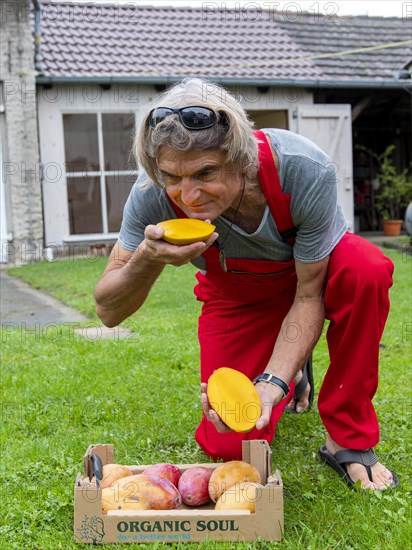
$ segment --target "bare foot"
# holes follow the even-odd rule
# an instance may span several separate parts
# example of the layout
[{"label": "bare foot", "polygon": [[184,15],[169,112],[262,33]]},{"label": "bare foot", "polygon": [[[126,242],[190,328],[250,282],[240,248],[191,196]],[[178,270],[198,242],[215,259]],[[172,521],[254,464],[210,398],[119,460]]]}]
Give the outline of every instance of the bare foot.
[{"label": "bare foot", "polygon": [[[371,468],[373,482],[369,479],[366,468],[361,464],[356,463],[346,464],[345,465],[349,476],[353,482],[360,480],[362,489],[381,490],[386,490],[393,480],[393,477],[391,472],[379,462],[376,462]],[[337,451],[344,450],[344,447],[342,447],[333,441],[328,434],[326,442],[326,448],[331,454],[335,454]]]},{"label": "bare foot", "polygon": [[[286,409],[290,411],[295,411],[298,413],[303,412],[309,409],[309,397],[311,388],[309,382],[306,388],[298,400],[292,399],[287,406]],[[295,375],[294,381],[295,387],[300,381],[303,375],[302,370],[301,370]]]}]

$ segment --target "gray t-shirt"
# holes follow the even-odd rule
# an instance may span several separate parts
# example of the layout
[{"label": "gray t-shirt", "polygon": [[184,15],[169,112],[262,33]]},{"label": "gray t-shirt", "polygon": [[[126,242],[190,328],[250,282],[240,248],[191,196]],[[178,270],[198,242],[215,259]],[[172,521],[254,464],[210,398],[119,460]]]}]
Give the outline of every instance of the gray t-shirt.
[{"label": "gray t-shirt", "polygon": [[[254,233],[248,234],[234,223],[227,238],[225,237],[231,223],[222,216],[212,221],[224,244],[226,258],[273,260],[273,261],[287,261],[293,258],[301,262],[310,263],[320,261],[330,253],[347,230],[347,226],[337,194],[337,181],[335,168],[330,158],[310,140],[286,130],[272,129],[263,129],[279,159],[280,167],[279,178],[283,192],[291,195],[291,215],[294,223],[298,230],[295,243],[293,247],[283,241],[267,206],[258,229]],[[153,184],[147,185],[147,175],[142,169],[125,205],[123,220],[119,236],[119,244],[127,250],[134,251],[143,239],[145,227],[163,220],[177,217],[164,191]],[[205,260],[201,257],[192,262],[200,269],[205,269]]]}]

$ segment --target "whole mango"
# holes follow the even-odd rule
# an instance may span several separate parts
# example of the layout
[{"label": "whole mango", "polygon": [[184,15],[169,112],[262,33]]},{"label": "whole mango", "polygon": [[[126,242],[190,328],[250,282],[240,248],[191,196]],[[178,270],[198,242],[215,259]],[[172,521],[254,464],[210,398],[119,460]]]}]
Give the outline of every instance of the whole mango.
[{"label": "whole mango", "polygon": [[237,483],[248,482],[257,483],[261,483],[261,477],[259,471],[252,465],[243,461],[229,461],[217,467],[213,472],[209,481],[209,494],[211,499],[216,503],[222,494]]},{"label": "whole mango", "polygon": [[180,478],[178,485],[178,489],[184,503],[190,506],[200,506],[209,502],[210,498],[208,489],[209,485],[209,481],[212,474],[212,470],[204,467],[193,467],[184,471]]},{"label": "whole mango", "polygon": [[260,498],[263,485],[257,483],[247,482],[237,483],[222,494],[218,500],[215,507],[216,510],[249,510],[251,513],[255,513],[255,507],[256,501]]},{"label": "whole mango", "polygon": [[160,464],[155,464],[147,467],[143,472],[145,474],[151,474],[160,476],[167,479],[177,487],[179,480],[181,476],[181,472],[179,468],[173,464],[167,463],[158,463]]},{"label": "whole mango", "polygon": [[[100,483],[100,488],[103,489],[110,487],[113,483],[119,479],[133,475],[131,470],[127,466],[123,466],[118,464],[111,463],[103,466],[103,477]],[[97,483],[94,477],[91,482],[94,486]]]},{"label": "whole mango", "polygon": [[143,495],[135,493],[126,488],[119,489],[116,487],[108,487],[102,490],[102,513],[107,514],[108,510],[145,510],[150,509],[149,503]]},{"label": "whole mango", "polygon": [[148,502],[151,509],[160,510],[166,510],[178,508],[181,504],[182,500],[178,489],[166,478],[151,474],[142,473],[120,479],[116,484],[120,489],[123,488],[133,492],[133,494],[143,495]]}]

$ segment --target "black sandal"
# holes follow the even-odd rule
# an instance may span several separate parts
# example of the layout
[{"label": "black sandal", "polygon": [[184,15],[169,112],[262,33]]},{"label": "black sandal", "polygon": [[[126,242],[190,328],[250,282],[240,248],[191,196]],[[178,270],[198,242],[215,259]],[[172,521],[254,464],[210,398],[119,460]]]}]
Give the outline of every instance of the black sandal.
[{"label": "black sandal", "polygon": [[[302,377],[298,384],[297,383],[295,387],[293,400],[297,403],[306,389],[308,384],[310,385],[310,391],[308,400],[309,404],[308,408],[303,412],[309,411],[312,406],[314,398],[314,384],[312,362],[312,354],[308,359],[302,370]],[[284,410],[288,413],[299,414],[295,409],[289,409],[287,406]]]},{"label": "black sandal", "polygon": [[[326,446],[322,446],[319,450],[318,454],[321,459],[335,470],[342,477],[349,487],[353,487],[355,483],[349,476],[347,471],[346,464],[356,463],[361,464],[365,467],[370,481],[373,482],[372,475],[371,466],[377,462],[378,462],[378,458],[372,449],[364,450],[366,451],[352,450],[344,450],[338,451],[334,454],[330,453],[326,448]],[[390,488],[394,488],[398,486],[399,482],[398,477],[391,471],[393,478],[393,480],[391,484],[386,487]]]}]

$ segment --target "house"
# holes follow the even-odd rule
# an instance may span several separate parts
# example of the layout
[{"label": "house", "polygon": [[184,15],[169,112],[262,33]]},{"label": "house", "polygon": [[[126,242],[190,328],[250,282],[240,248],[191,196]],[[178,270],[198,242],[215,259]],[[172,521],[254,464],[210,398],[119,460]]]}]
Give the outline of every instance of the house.
[{"label": "house", "polygon": [[[131,151],[133,130],[141,115],[142,106],[153,100],[157,93],[185,76],[202,76],[221,83],[242,98],[242,103],[259,128],[275,126],[303,134],[319,144],[330,156],[338,169],[339,193],[351,230],[377,229],[371,182],[375,168],[367,158],[357,156],[355,147],[358,143],[380,151],[389,143],[396,143],[399,167],[410,162],[411,140],[410,109],[411,79],[406,67],[411,58],[410,18],[345,17],[304,13],[293,14],[258,9],[254,3],[246,3],[243,8],[226,9],[224,3],[204,2],[198,8],[142,7],[136,2],[106,4],[32,1],[33,52],[24,77],[36,81],[39,148],[41,168],[29,200],[41,193],[43,208],[29,211],[27,195],[19,203],[10,199],[24,188],[20,180],[9,177],[3,184],[7,214],[6,240],[9,254],[3,254],[3,260],[16,261],[15,249],[24,244],[17,229],[26,219],[45,228],[41,238],[37,230],[23,238],[37,245],[40,256],[56,257],[70,247],[114,243],[120,226],[123,205],[138,172]],[[5,109],[8,125],[12,120],[12,97],[7,94]],[[7,24],[7,32],[13,37],[16,30],[16,22]]]}]

